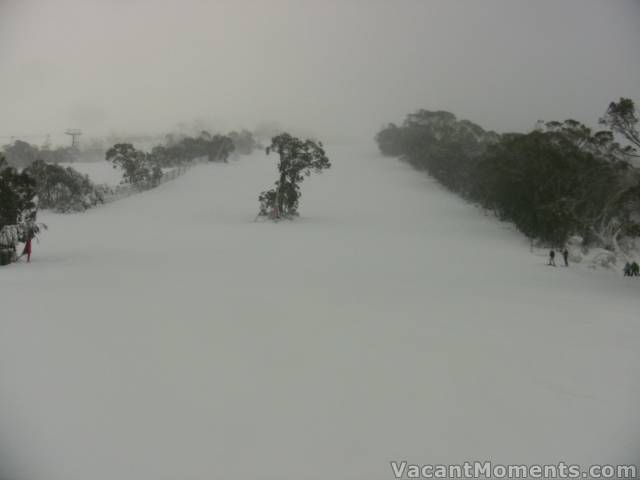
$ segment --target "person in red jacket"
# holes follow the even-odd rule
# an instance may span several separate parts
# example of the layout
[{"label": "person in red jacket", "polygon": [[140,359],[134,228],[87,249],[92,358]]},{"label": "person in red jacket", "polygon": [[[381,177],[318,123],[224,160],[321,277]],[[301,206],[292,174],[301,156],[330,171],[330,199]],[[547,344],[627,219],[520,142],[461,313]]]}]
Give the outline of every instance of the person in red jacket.
[{"label": "person in red jacket", "polygon": [[32,251],[32,235],[28,233],[24,249],[21,256],[27,255],[27,262],[30,262],[30,258]]}]

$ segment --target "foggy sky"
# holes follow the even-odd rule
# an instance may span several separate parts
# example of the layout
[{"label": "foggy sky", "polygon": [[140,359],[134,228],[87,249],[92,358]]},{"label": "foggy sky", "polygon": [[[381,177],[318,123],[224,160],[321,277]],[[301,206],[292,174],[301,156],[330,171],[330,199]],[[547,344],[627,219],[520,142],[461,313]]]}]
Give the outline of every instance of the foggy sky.
[{"label": "foggy sky", "polygon": [[198,122],[211,128],[253,127],[260,121],[276,120],[285,127],[296,126],[329,140],[357,136],[371,137],[383,123],[402,120],[405,114],[420,108],[444,109],[498,131],[531,130],[536,120],[575,118],[594,125],[610,101],[622,96],[640,98],[640,1],[574,0],[411,1],[405,0],[214,1],[182,0],[0,0],[0,136],[63,132],[73,126],[92,133],[163,133],[182,123]]}]

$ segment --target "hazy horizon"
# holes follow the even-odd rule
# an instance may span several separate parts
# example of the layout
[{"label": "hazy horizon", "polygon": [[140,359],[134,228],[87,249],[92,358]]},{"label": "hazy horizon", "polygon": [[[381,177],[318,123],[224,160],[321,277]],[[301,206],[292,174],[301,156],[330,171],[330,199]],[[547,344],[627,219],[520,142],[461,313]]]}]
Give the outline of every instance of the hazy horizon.
[{"label": "hazy horizon", "polygon": [[578,0],[560,2],[495,0],[476,3],[453,1],[313,1],[228,1],[0,0],[0,57],[3,66],[0,99],[5,114],[0,119],[0,136],[52,134],[56,138],[68,128],[81,128],[87,135],[130,134],[157,134],[192,125],[224,131],[271,121],[330,140],[370,138],[383,123],[401,121],[406,114],[419,108],[447,110],[497,132],[531,130],[537,120],[574,118],[594,126],[610,101],[626,95],[637,100],[640,75],[637,47],[640,43],[640,1],[611,2]]}]

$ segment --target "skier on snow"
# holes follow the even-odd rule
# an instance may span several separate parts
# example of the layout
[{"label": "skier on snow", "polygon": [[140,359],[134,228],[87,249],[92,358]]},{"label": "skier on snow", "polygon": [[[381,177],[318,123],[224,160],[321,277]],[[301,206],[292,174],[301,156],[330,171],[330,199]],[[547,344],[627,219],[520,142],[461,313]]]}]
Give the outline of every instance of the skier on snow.
[{"label": "skier on snow", "polygon": [[34,235],[31,231],[29,231],[26,237],[25,246],[21,255],[20,258],[26,254],[27,256],[27,261],[29,264],[32,251],[32,239]]}]

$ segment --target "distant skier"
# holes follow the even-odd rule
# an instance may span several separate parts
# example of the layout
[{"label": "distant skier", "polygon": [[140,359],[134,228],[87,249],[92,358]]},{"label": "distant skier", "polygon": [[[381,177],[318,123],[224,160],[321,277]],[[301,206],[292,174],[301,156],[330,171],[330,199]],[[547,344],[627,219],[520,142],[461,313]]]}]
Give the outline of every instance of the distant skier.
[{"label": "distant skier", "polygon": [[628,262],[627,261],[623,269],[624,275],[625,276],[631,276],[632,273],[631,264]]},{"label": "distant skier", "polygon": [[550,250],[549,256],[549,260],[548,265],[551,266],[556,266],[555,259],[555,252],[554,250]]},{"label": "distant skier", "polygon": [[562,252],[563,259],[564,261],[565,267],[567,267],[569,266],[568,262],[568,258],[569,254],[568,250],[565,248]]},{"label": "distant skier", "polygon": [[631,265],[631,274],[632,276],[636,276],[640,275],[640,267],[637,262],[633,261]]}]

